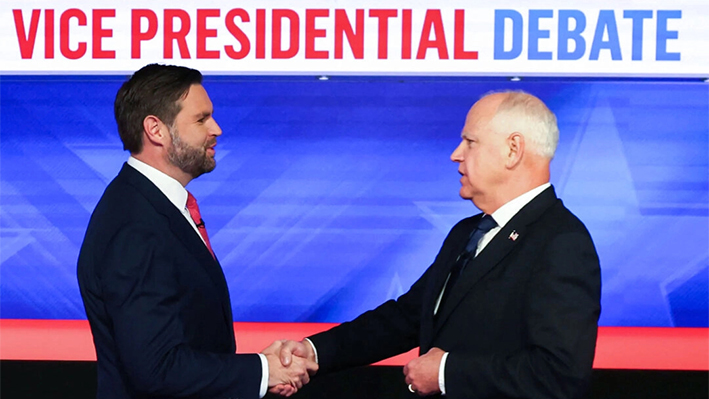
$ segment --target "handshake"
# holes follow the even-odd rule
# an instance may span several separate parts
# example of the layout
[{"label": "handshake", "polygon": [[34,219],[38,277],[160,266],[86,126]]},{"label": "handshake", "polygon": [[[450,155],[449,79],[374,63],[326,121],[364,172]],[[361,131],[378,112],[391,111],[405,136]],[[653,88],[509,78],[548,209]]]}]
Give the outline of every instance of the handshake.
[{"label": "handshake", "polygon": [[[310,377],[316,373],[319,367],[316,361],[316,351],[309,340],[298,341],[286,340],[280,340],[273,343],[262,351],[268,361],[269,373],[269,379],[268,384],[269,392],[287,397],[295,393],[304,385],[310,381]],[[410,392],[423,396],[440,393],[439,376],[440,366],[445,352],[437,347],[433,347],[427,353],[409,361],[403,369],[406,383]]]},{"label": "handshake", "polygon": [[269,380],[268,382],[269,392],[287,397],[298,391],[303,385],[308,383],[311,376],[317,372],[318,366],[314,350],[310,343],[306,340],[300,342],[289,340],[280,340],[274,342],[261,352],[267,359],[269,370]]}]

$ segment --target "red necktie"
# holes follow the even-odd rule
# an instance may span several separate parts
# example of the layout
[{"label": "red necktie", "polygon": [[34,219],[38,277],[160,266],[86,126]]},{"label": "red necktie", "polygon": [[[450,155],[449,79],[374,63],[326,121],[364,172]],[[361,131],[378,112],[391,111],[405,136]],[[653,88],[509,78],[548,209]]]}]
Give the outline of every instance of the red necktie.
[{"label": "red necktie", "polygon": [[206,229],[205,225],[201,217],[198,205],[196,200],[194,196],[188,191],[188,197],[186,206],[193,220],[197,227],[199,232],[203,239],[206,245],[213,257],[214,257],[214,253],[211,246]]}]

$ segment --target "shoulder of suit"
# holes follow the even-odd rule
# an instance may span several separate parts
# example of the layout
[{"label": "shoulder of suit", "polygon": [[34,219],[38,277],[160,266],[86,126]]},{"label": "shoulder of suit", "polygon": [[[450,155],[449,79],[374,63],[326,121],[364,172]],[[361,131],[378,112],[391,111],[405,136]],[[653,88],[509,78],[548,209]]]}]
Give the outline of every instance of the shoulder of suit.
[{"label": "shoulder of suit", "polygon": [[152,205],[142,192],[128,181],[119,175],[107,186],[94,211],[94,215],[103,215],[115,219],[129,219],[134,215],[145,215],[151,213]]},{"label": "shoulder of suit", "polygon": [[557,202],[547,209],[547,211],[542,214],[539,219],[532,224],[540,227],[544,226],[560,233],[563,232],[573,232],[575,231],[588,232],[587,228],[579,218],[567,208],[566,208],[561,200],[557,200]]}]

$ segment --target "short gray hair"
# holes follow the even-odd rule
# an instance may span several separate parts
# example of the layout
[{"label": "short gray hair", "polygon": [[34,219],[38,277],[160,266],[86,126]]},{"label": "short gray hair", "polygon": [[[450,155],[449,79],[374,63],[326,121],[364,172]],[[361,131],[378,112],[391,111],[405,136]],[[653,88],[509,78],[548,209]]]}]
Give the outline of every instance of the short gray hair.
[{"label": "short gray hair", "polygon": [[540,99],[526,92],[519,90],[515,91],[501,91],[489,93],[485,96],[492,94],[506,94],[491,122],[493,129],[499,133],[505,133],[520,132],[532,145],[531,151],[547,158],[553,159],[559,138],[559,131],[556,116]]}]

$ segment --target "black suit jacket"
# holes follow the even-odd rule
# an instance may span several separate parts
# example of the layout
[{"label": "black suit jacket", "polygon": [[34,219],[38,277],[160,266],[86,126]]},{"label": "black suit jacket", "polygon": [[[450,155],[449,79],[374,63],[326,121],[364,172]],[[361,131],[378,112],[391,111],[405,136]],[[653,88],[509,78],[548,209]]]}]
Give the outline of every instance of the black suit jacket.
[{"label": "black suit jacket", "polygon": [[157,398],[180,397],[219,398],[257,398],[261,380],[261,362],[258,355],[236,355],[232,316],[228,288],[221,268],[187,220],[158,188],[138,171],[126,164],[107,188],[92,215],[78,260],[78,281],[97,351],[98,385],[98,398]]},{"label": "black suit jacket", "polygon": [[584,396],[592,368],[600,309],[600,270],[598,258],[590,236],[584,225],[566,209],[550,187],[521,209],[466,268],[444,305],[434,317],[433,308],[456,257],[464,250],[470,234],[480,219],[480,215],[462,220],[451,230],[434,262],[404,295],[326,332],[310,337],[318,352],[321,373],[357,365],[368,364],[420,346],[421,355],[434,346],[449,352],[445,370],[446,391],[448,398],[576,398]]}]

